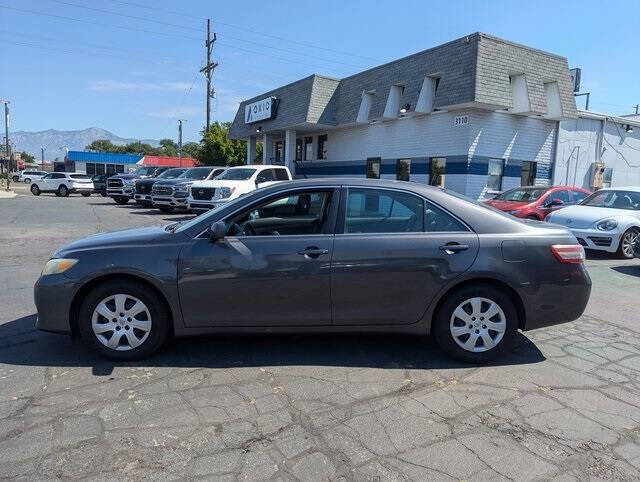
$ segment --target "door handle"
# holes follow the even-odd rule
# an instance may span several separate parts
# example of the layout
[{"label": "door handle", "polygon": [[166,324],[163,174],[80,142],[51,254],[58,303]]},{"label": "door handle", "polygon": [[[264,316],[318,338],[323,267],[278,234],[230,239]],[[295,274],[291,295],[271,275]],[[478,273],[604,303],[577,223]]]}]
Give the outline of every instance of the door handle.
[{"label": "door handle", "polygon": [[448,254],[455,254],[455,253],[469,249],[468,245],[459,244],[455,243],[449,243],[439,247],[440,250],[445,252]]},{"label": "door handle", "polygon": [[299,251],[298,250],[298,254],[307,257],[312,258],[316,258],[322,255],[328,254],[329,251],[326,249],[320,249],[316,247],[308,247],[303,250]]}]

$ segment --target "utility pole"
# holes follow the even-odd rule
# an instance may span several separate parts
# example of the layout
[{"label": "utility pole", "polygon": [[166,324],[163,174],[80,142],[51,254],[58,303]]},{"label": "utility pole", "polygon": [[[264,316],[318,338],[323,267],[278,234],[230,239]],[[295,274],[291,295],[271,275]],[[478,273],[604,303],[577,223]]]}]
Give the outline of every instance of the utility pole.
[{"label": "utility pole", "polygon": [[635,115],[638,115],[639,114],[640,104],[636,104],[635,107]]},{"label": "utility pole", "polygon": [[45,149],[44,146],[41,146],[41,168],[44,172],[44,153]]},{"label": "utility pole", "polygon": [[212,48],[217,38],[217,34],[213,32],[213,40],[211,39],[210,24],[210,19],[207,19],[207,39],[205,43],[207,54],[207,64],[199,71],[205,74],[207,80],[206,103],[206,122],[205,135],[208,131],[210,126],[211,88],[211,78],[213,72],[218,65],[218,62],[211,62],[211,54]]},{"label": "utility pole", "polygon": [[5,151],[7,158],[7,170],[6,168],[7,179],[6,190],[9,191],[10,189],[10,178],[9,173],[11,162],[11,156],[9,146],[9,136],[8,132],[9,122],[9,111],[8,107],[9,101],[7,100],[3,100],[4,104],[5,120]]},{"label": "utility pole", "polygon": [[182,166],[182,132],[183,120],[179,118],[178,123],[178,148],[179,164],[181,168]]}]

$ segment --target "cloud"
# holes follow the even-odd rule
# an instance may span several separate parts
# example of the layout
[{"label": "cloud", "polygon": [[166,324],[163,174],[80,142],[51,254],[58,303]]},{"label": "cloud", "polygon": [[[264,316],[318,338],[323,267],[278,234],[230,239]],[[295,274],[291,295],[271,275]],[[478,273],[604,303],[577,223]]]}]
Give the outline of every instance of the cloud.
[{"label": "cloud", "polygon": [[123,82],[115,80],[98,80],[96,81],[91,81],[88,88],[92,91],[160,91],[183,90],[188,90],[192,83],[179,81],[169,82]]}]

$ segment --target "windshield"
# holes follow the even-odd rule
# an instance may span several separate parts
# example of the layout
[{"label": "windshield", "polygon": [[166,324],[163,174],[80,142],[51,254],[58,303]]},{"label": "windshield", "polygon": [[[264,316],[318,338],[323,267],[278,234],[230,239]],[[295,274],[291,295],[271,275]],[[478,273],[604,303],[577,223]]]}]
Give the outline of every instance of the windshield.
[{"label": "windshield", "polygon": [[545,194],[548,188],[544,187],[545,188],[516,188],[508,190],[494,197],[494,200],[512,201],[521,202],[532,202],[538,200],[541,196]]},{"label": "windshield", "polygon": [[166,171],[165,171],[158,176],[156,177],[159,179],[171,179],[176,178],[183,174],[187,169],[183,169],[177,168],[179,169],[170,169]]},{"label": "windshield", "polygon": [[211,172],[212,168],[193,168],[187,170],[182,174],[178,177],[180,178],[196,180],[201,180],[206,179]]},{"label": "windshield", "polygon": [[604,190],[593,193],[582,201],[580,205],[584,206],[599,207],[632,210],[640,210],[640,192],[611,190]]},{"label": "windshield", "polygon": [[252,175],[256,172],[256,169],[248,168],[238,168],[236,169],[229,169],[220,175],[216,177],[216,180],[246,180],[250,179]]},{"label": "windshield", "polygon": [[153,167],[141,167],[130,173],[135,175],[144,176],[148,176],[153,174],[157,168]]}]

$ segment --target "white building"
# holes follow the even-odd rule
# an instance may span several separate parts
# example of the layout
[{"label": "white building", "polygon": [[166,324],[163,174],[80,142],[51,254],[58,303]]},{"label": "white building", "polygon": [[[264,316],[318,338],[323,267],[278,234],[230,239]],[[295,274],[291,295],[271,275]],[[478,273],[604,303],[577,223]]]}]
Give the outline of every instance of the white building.
[{"label": "white building", "polygon": [[475,198],[484,197],[515,186],[552,183],[560,122],[578,119],[569,68],[565,58],[480,33],[476,33],[442,45],[342,79],[313,75],[241,102],[230,132],[231,137],[248,140],[248,162],[256,162],[256,142],[263,143],[263,158],[257,162],[286,164],[296,177],[341,176],[383,177],[441,185]]}]

